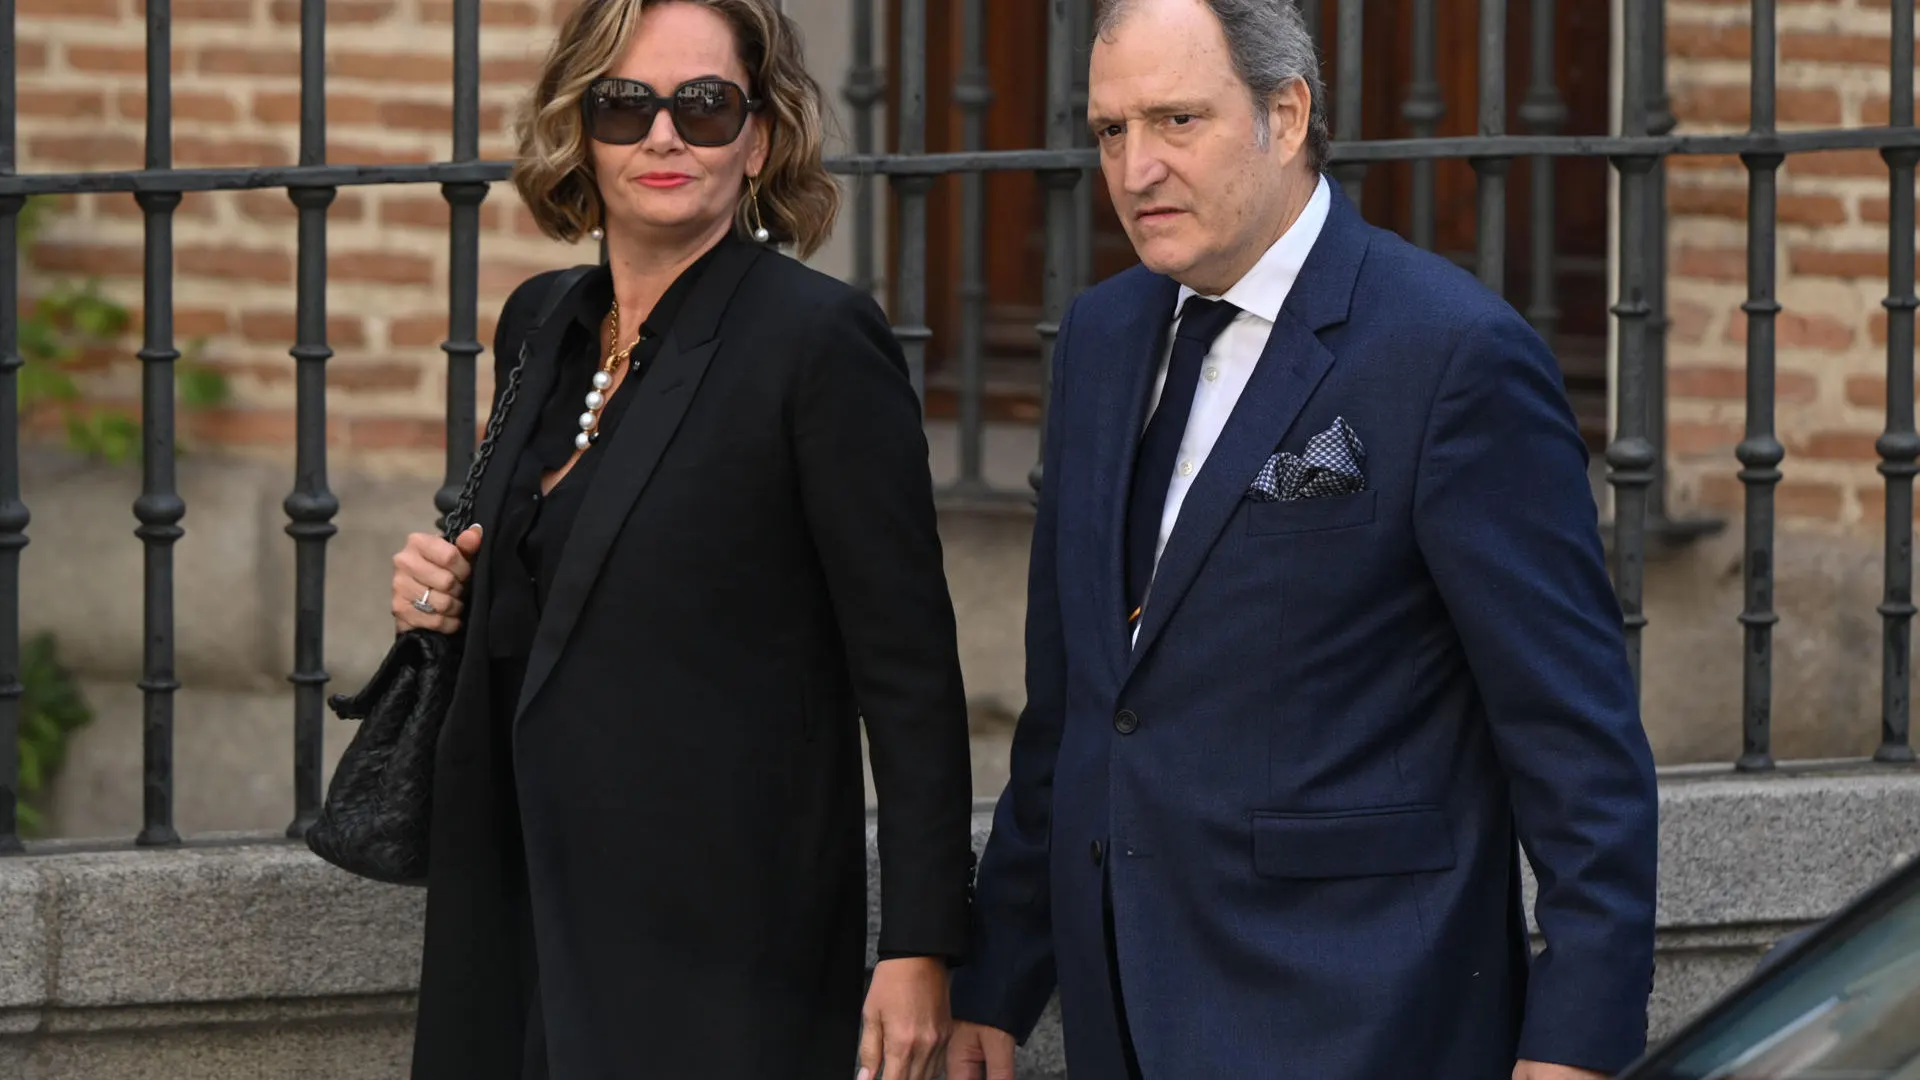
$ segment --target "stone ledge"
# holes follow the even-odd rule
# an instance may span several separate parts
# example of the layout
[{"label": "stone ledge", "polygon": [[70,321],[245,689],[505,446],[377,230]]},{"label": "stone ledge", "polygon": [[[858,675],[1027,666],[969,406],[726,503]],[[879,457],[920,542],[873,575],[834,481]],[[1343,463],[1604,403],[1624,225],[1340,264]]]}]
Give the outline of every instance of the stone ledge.
[{"label": "stone ledge", "polygon": [[1724,768],[1663,770],[1659,922],[1662,927],[1709,927],[1751,923],[1804,921],[1821,918],[1920,852],[1920,770],[1910,767],[1810,763],[1786,767],[1772,776],[1741,775]]},{"label": "stone ledge", "polygon": [[310,998],[137,1006],[27,1009],[8,1012],[0,1022],[0,1035],[39,1032],[53,1035],[135,1033],[175,1028],[236,1027],[270,1028],[290,1024],[337,1024],[367,1020],[384,1021],[399,1017],[411,1019],[416,996],[409,993],[336,998]]},{"label": "stone ledge", "polygon": [[415,982],[424,891],[382,887],[334,870],[296,844],[282,840],[217,838],[174,850],[72,851],[33,855],[0,863],[0,905],[0,923],[29,926],[18,947],[0,948],[0,1006],[74,1008],[322,998],[410,991]]},{"label": "stone ledge", "polygon": [[303,1014],[288,1008],[286,1018],[181,1014],[175,1027],[84,1031],[52,1031],[21,1039],[0,1035],[0,1076],[21,1080],[388,1080],[405,1076],[411,1051],[411,1009],[376,1004],[348,1015],[320,1008]]},{"label": "stone ledge", "polygon": [[[0,862],[0,1063],[29,1062],[10,1075],[108,1080],[153,1074],[120,1069],[116,1038],[203,1040],[223,1031],[220,1059],[242,1062],[268,1045],[265,1030],[314,1046],[333,1038],[376,1041],[355,1051],[354,1060],[403,1061],[425,894],[361,881],[321,863],[300,845],[273,837],[220,834],[171,851],[64,842],[33,846],[28,855]],[[1920,848],[1920,771],[1833,764],[1747,778],[1723,769],[1663,771],[1659,968],[1652,1021],[1658,1037],[1738,980],[1778,937],[1832,911]],[[1058,1030],[1052,1013],[1022,1054],[1033,1077],[1059,1076]],[[989,831],[991,804],[980,803],[974,821],[976,847]],[[61,1070],[68,1060],[97,1062],[88,1073]],[[870,899],[877,899],[877,868],[871,869]],[[343,1071],[342,1080],[386,1075]],[[196,1076],[281,1075],[233,1071]]]}]

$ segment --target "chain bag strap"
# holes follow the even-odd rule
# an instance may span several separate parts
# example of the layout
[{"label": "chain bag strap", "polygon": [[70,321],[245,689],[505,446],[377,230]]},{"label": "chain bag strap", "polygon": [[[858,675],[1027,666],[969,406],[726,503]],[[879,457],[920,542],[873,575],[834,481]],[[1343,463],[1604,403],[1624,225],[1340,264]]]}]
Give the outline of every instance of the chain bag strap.
[{"label": "chain bag strap", "polygon": [[[319,815],[304,835],[309,848],[324,860],[357,876],[392,884],[425,885],[432,799],[432,776],[439,735],[452,701],[464,645],[464,629],[452,635],[415,628],[400,633],[370,681],[356,695],[333,695],[328,704],[340,718],[360,721],[337,767]],[[536,318],[523,335],[520,348],[455,503],[443,521],[442,536],[450,543],[471,524],[474,502],[519,390],[535,339],[555,309],[594,266],[570,268],[556,277]]]}]

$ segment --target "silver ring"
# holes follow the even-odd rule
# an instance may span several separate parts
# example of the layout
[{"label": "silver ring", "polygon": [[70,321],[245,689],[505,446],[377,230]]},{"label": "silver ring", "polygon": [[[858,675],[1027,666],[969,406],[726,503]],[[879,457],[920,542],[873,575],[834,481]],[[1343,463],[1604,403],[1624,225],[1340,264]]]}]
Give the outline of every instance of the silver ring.
[{"label": "silver ring", "polygon": [[430,602],[431,589],[426,589],[421,597],[411,601],[411,605],[418,611],[424,614],[436,614],[436,610]]}]

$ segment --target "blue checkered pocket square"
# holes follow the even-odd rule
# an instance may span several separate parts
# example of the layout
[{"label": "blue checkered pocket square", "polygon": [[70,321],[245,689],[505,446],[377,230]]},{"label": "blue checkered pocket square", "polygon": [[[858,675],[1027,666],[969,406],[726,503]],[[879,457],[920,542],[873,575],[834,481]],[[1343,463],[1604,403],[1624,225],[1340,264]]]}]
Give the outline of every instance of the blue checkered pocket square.
[{"label": "blue checkered pocket square", "polygon": [[1366,489],[1365,464],[1366,452],[1357,435],[1343,418],[1337,418],[1328,429],[1310,438],[1302,454],[1281,451],[1272,455],[1262,468],[1247,493],[1247,498],[1267,502],[1317,498],[1355,493]]}]

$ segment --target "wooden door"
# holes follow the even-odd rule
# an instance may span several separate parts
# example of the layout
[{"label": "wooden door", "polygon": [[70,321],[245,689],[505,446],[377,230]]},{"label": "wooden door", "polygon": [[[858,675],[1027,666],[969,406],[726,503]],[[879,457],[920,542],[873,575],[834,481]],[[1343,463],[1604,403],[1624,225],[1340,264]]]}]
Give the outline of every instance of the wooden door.
[{"label": "wooden door", "polygon": [[[1590,447],[1604,448],[1606,417],[1608,166],[1603,159],[1557,159],[1551,162],[1556,202],[1553,215],[1557,327],[1551,339]],[[1561,0],[1556,6],[1555,88],[1567,116],[1558,134],[1605,135],[1609,127],[1609,5],[1603,0]],[[1416,133],[1401,114],[1411,85],[1413,0],[1368,0],[1362,84],[1363,136],[1368,139],[1413,137]],[[1478,0],[1437,0],[1436,78],[1445,110],[1435,135],[1470,136],[1478,130]],[[1434,169],[1434,249],[1470,269],[1476,268],[1478,178],[1466,160],[1447,160]],[[1504,297],[1524,314],[1532,309],[1534,159],[1517,159],[1507,171]],[[1370,166],[1363,175],[1361,205],[1369,222],[1412,237],[1413,168],[1408,162]],[[1506,123],[1509,134],[1529,134],[1520,110],[1530,88],[1532,3],[1509,0],[1506,30]],[[1338,41],[1337,0],[1323,0],[1323,67],[1331,108]]]},{"label": "wooden door", "polygon": [[[990,173],[985,175],[984,256],[987,317],[984,336],[990,418],[1037,418],[1037,334],[1044,262],[1045,193],[1031,173]],[[1047,5],[1037,0],[990,0],[987,6],[986,64],[992,100],[985,114],[984,146],[990,150],[1045,146],[1045,97]],[[936,182],[928,195],[928,324],[933,334],[927,345],[928,413],[951,416],[959,380],[959,327],[962,316],[961,177],[947,175]],[[927,117],[926,149],[935,152],[963,149],[963,112],[955,101],[954,85],[962,63],[962,0],[928,0]],[[893,236],[888,251],[889,281],[897,280],[899,237]],[[888,71],[899,71],[898,37],[889,42]],[[899,0],[889,0],[889,24],[898,26]],[[898,101],[897,80],[888,80],[888,106]],[[897,127],[886,134],[888,149],[898,149]]]},{"label": "wooden door", "polygon": [[[989,417],[1037,417],[1039,321],[1045,246],[1045,190],[1031,173],[990,174],[986,184],[986,347]],[[1601,160],[1561,160],[1555,162],[1555,233],[1559,331],[1553,338],[1592,444],[1604,440],[1607,216],[1607,165]],[[994,0],[988,4],[987,65],[993,98],[986,115],[986,147],[993,150],[1044,146],[1047,5],[1039,0]],[[928,252],[929,281],[928,408],[935,415],[950,414],[959,377],[957,347],[961,307],[959,181],[947,176],[930,194]],[[1609,41],[1607,0],[1562,0],[1557,5],[1555,76],[1567,114],[1562,134],[1605,134],[1609,116],[1608,55],[1592,43]],[[1367,36],[1362,84],[1363,139],[1396,138],[1413,134],[1401,113],[1410,83],[1412,0],[1374,0],[1366,5]],[[1472,135],[1477,114],[1478,0],[1437,0],[1437,79],[1445,109],[1439,135]],[[961,115],[952,90],[961,59],[961,0],[928,0],[928,150],[961,150]],[[1445,161],[1436,167],[1436,249],[1472,268],[1477,205],[1475,174],[1465,161]],[[1520,159],[1508,171],[1506,297],[1523,312],[1530,306],[1531,163]],[[1363,180],[1362,211],[1374,223],[1410,237],[1412,169],[1398,163],[1370,167]],[[1099,172],[1086,176],[1093,198],[1092,279],[1098,281],[1137,261],[1114,215]],[[1519,110],[1529,85],[1530,3],[1510,0],[1507,30],[1508,131],[1524,133]],[[1332,98],[1337,40],[1337,0],[1322,0],[1323,74]],[[897,41],[889,68],[897,71]]]}]

